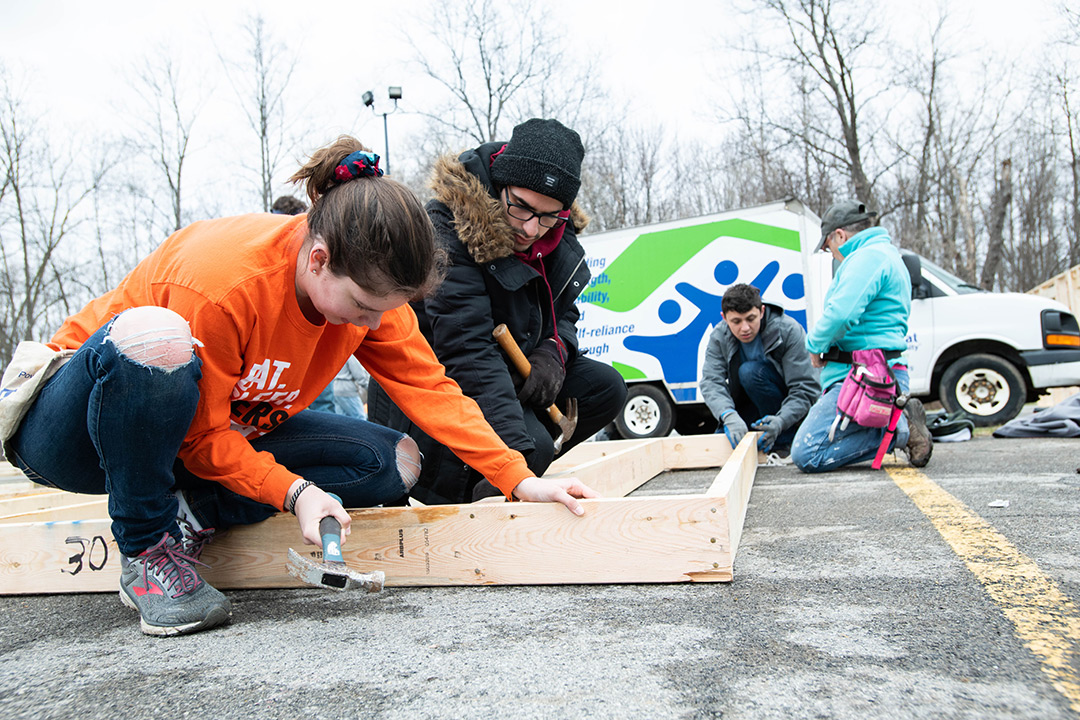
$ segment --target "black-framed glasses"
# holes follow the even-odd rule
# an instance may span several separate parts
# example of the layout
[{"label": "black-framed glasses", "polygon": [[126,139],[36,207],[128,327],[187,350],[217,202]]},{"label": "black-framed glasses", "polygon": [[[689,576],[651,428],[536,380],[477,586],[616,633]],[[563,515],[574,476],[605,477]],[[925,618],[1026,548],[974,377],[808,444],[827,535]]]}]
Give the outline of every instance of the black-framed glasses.
[{"label": "black-framed glasses", "polygon": [[504,188],[504,198],[507,205],[509,215],[514,218],[522,222],[529,222],[533,217],[537,218],[540,226],[549,229],[554,229],[559,227],[566,222],[566,218],[561,216],[557,213],[538,213],[528,206],[517,204],[511,201],[508,189]]}]

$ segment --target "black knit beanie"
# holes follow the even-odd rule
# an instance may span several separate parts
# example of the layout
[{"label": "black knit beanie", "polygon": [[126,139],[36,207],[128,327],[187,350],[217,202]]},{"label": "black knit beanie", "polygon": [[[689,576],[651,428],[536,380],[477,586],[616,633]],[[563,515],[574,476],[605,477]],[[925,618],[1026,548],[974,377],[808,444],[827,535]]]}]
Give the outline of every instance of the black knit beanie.
[{"label": "black knit beanie", "polygon": [[572,205],[580,187],[580,169],[584,153],[584,149],[579,135],[556,120],[533,118],[515,127],[510,141],[501,154],[496,157],[491,168],[491,179],[500,187],[513,186],[522,187],[560,201],[566,209]]}]

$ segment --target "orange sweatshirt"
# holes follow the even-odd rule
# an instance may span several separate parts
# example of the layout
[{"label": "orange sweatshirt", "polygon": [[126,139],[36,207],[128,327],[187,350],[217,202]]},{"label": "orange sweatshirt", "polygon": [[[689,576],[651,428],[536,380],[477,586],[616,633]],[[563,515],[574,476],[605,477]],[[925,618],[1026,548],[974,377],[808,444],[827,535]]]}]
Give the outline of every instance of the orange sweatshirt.
[{"label": "orange sweatshirt", "polygon": [[260,214],[198,222],[173,234],[113,289],[68,318],[49,343],[57,349],[78,347],[112,317],[128,308],[154,305],[170,308],[188,320],[193,336],[203,345],[195,350],[203,362],[199,405],[179,454],[189,471],[260,502],[282,507],[289,487],[299,476],[276,463],[271,453],[254,451],[247,439],[265,434],[308,406],[332,380],[352,352],[387,393],[422,430],[449,448],[507,495],[530,473],[523,457],[505,445],[484,418],[477,404],[448,377],[418,329],[417,320],[408,304],[384,314],[379,330],[349,325],[314,325],[304,317],[295,294],[296,259],[307,232],[306,216]]}]

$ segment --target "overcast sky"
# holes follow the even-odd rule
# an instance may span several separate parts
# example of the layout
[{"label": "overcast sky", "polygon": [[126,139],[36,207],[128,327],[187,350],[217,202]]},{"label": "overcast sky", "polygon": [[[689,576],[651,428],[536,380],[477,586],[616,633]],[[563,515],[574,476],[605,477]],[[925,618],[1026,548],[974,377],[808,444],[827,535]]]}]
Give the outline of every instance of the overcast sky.
[{"label": "overcast sky", "polygon": [[[0,0],[0,61],[33,79],[28,98],[36,112],[47,112],[49,120],[85,130],[121,120],[124,110],[124,84],[135,59],[176,48],[187,54],[186,67],[205,67],[202,87],[213,90],[211,102],[236,102],[214,63],[217,50],[240,44],[239,26],[256,5],[207,0],[166,3],[126,0]],[[659,1],[544,0],[575,45],[600,57],[599,78],[617,100],[629,102],[635,118],[663,123],[669,132],[698,135],[709,132],[709,122],[725,93],[722,83],[739,81],[736,75],[726,72],[719,49],[736,35],[768,30],[736,14],[728,0],[665,0]],[[407,153],[408,148],[395,147],[395,138],[404,141],[422,126],[404,111],[423,106],[433,88],[409,62],[413,51],[403,38],[429,0],[348,0],[331,2],[262,0],[257,5],[273,33],[301,58],[292,82],[292,107],[304,106],[310,127],[318,128],[326,139],[346,131],[381,149],[383,142],[382,120],[360,106],[358,96],[370,88],[386,108],[386,86],[403,86],[402,111],[390,118],[391,152]],[[966,28],[957,41],[966,52],[988,47],[1011,60],[1033,55],[1053,29],[1053,0],[917,0],[886,5],[897,44],[911,33],[926,33],[936,17],[938,2],[945,2],[956,26]],[[210,135],[228,132],[210,106],[196,130]]]}]

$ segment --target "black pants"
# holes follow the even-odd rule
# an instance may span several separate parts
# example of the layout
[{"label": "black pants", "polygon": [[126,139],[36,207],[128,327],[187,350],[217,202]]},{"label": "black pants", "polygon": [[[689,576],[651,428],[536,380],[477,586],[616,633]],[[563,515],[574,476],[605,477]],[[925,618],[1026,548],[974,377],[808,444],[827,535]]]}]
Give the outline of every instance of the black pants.
[{"label": "black pants", "polygon": [[[418,500],[427,504],[461,503],[499,492],[453,454],[449,449],[433,440],[411,422],[394,404],[373,379],[369,384],[369,419],[409,434],[418,444],[424,456],[420,479],[410,494]],[[576,398],[578,405],[578,421],[574,435],[562,443],[562,453],[590,438],[613,420],[624,404],[627,392],[624,380],[612,367],[583,356],[578,356],[570,366],[556,401],[557,406],[565,408],[567,398]],[[523,411],[527,431],[534,441],[534,449],[524,455],[530,470],[537,476],[541,476],[555,459],[554,440],[559,431],[543,409],[526,406]]]}]

